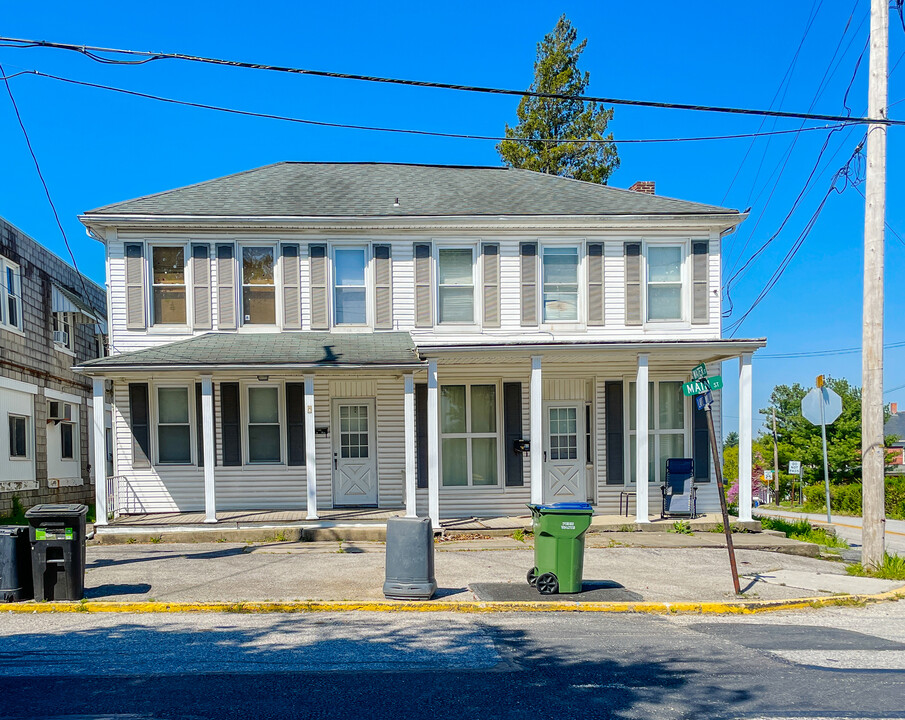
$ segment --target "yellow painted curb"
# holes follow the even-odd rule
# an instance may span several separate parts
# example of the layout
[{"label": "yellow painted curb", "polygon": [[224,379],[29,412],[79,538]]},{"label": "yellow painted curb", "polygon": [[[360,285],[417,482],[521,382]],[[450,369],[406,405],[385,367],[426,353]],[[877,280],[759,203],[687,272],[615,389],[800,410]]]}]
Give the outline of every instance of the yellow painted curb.
[{"label": "yellow painted curb", "polygon": [[523,602],[501,601],[339,601],[185,602],[164,602],[158,601],[136,602],[98,601],[63,602],[23,602],[0,607],[0,611],[20,614],[61,612],[114,613],[273,613],[330,612],[450,612],[463,613],[552,612],[666,614],[748,614],[847,605],[859,605],[905,599],[905,586],[895,590],[877,594],[843,595],[774,600],[707,602],[588,602],[550,601]]}]

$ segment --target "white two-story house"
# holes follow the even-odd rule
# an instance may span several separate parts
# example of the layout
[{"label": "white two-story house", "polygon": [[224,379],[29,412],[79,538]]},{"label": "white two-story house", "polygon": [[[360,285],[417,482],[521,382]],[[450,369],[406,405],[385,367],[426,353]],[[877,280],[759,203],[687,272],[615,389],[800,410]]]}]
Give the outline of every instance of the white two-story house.
[{"label": "white two-story house", "polygon": [[[524,514],[526,502],[590,501],[599,512],[616,514],[622,497],[632,501],[638,522],[658,514],[667,458],[694,457],[700,511],[718,508],[705,416],[681,390],[693,367],[702,362],[718,373],[720,361],[739,358],[741,416],[751,417],[751,356],[765,341],[721,337],[720,240],[745,218],[738,211],[656,196],[649,183],[630,191],[516,169],[367,163],[284,163],[100,208],[80,218],[106,249],[111,356],[81,364],[99,396],[112,383],[115,480],[111,497],[98,490],[98,522],[113,501],[119,513],[203,511],[212,523],[218,510],[297,509],[313,519],[325,510],[344,507],[405,508],[439,523],[441,518]],[[750,423],[741,422],[742,443],[750,449]]]}]

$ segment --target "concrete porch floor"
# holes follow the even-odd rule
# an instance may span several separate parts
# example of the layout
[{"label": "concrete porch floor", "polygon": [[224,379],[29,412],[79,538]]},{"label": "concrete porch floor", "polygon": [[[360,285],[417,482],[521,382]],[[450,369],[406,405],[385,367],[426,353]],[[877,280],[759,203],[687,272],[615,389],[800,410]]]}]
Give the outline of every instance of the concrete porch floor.
[{"label": "concrete porch floor", "polygon": [[[307,520],[305,511],[225,511],[217,513],[218,523],[205,523],[203,512],[181,513],[161,513],[121,516],[108,525],[95,527],[95,540],[102,543],[137,542],[147,541],[160,542],[259,541],[277,538],[283,540],[385,540],[387,519],[404,515],[403,509],[346,508],[319,511],[319,520]],[[678,520],[687,521],[693,531],[703,532],[714,529],[721,521],[719,514],[704,514],[692,519],[650,517],[650,523],[635,524],[633,516],[595,514],[592,519],[590,532],[669,532]],[[445,535],[475,535],[500,536],[531,528],[531,515],[476,518],[472,517],[441,519],[441,529]],[[732,517],[731,523],[749,531],[759,531],[761,527],[758,521],[743,523]]]}]

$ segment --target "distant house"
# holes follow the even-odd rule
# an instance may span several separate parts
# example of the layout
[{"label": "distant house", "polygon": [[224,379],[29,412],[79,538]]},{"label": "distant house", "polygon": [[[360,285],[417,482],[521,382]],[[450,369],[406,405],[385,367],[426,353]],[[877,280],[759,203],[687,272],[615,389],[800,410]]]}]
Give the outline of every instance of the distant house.
[{"label": "distant house", "polygon": [[106,452],[95,456],[91,381],[70,369],[73,365],[104,356],[106,325],[106,299],[104,289],[84,277],[80,277],[74,268],[0,217],[0,515],[9,514],[15,497],[25,507],[44,502],[94,502],[95,492],[91,486],[98,465],[102,465],[99,477],[106,476]]},{"label": "distant house", "polygon": [[884,433],[885,437],[894,436],[898,439],[892,443],[889,454],[891,458],[886,471],[886,475],[905,475],[905,411],[901,412],[898,411],[897,403],[890,403],[890,417],[884,426]]},{"label": "distant house", "polygon": [[637,520],[658,512],[667,458],[694,457],[699,509],[718,509],[705,415],[681,389],[699,362],[718,374],[721,360],[739,359],[742,465],[750,478],[751,357],[765,340],[725,339],[721,332],[721,239],[746,218],[735,210],[656,196],[651,182],[630,191],[516,169],[367,163],[296,163],[286,162],[99,208],[80,217],[106,248],[112,355],[79,365],[99,393],[112,382],[115,492],[110,513],[201,511],[214,523],[217,510],[296,509],[315,519],[321,511],[344,507],[405,508],[432,518],[524,514],[526,502],[590,501],[599,512],[618,513],[621,498],[638,499]]}]

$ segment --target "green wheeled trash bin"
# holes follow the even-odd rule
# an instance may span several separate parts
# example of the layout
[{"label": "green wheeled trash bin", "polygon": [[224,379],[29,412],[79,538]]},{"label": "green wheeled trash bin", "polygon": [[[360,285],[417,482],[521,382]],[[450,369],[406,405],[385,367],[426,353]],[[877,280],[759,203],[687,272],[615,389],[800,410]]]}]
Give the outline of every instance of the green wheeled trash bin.
[{"label": "green wheeled trash bin", "polygon": [[529,584],[537,588],[541,594],[576,593],[581,591],[585,534],[590,526],[593,510],[589,503],[572,502],[541,505],[529,504],[533,518],[535,566],[530,570],[527,577]]},{"label": "green wheeled trash bin", "polygon": [[31,545],[34,598],[38,601],[69,600],[81,600],[84,593],[86,549],[86,522],[87,506],[80,504],[43,504],[30,509],[24,514],[30,525],[30,541]]}]

